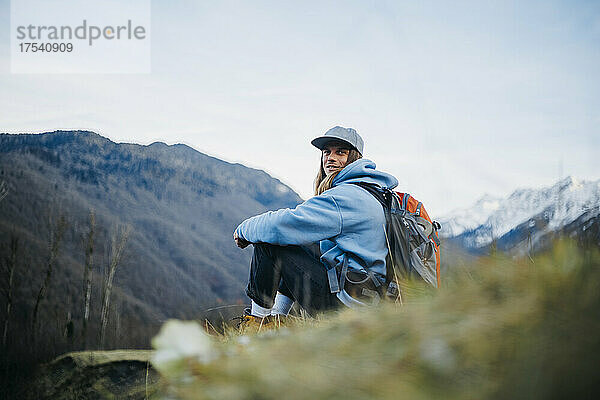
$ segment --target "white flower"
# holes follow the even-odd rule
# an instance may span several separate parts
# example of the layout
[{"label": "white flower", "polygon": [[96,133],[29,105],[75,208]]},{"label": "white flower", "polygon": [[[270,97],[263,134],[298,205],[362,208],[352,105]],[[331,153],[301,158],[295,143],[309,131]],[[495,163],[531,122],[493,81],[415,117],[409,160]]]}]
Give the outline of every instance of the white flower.
[{"label": "white flower", "polygon": [[164,373],[169,371],[174,372],[184,366],[183,362],[187,359],[196,360],[201,363],[207,364],[218,356],[217,352],[209,335],[205,333],[199,324],[193,321],[168,320],[162,327],[159,333],[152,341],[152,345],[156,350],[152,357],[152,363],[160,372]]}]

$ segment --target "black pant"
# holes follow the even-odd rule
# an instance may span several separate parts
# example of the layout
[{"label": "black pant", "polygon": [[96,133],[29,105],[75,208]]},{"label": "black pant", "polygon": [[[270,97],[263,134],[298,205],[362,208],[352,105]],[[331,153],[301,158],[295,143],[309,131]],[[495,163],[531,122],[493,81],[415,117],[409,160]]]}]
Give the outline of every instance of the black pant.
[{"label": "black pant", "polygon": [[325,265],[319,260],[320,254],[318,244],[307,246],[280,246],[264,243],[253,244],[254,248],[250,271],[249,283],[246,291],[247,295],[259,305],[266,308],[271,308],[277,291],[296,301],[310,314],[337,308],[342,304],[330,290]]}]

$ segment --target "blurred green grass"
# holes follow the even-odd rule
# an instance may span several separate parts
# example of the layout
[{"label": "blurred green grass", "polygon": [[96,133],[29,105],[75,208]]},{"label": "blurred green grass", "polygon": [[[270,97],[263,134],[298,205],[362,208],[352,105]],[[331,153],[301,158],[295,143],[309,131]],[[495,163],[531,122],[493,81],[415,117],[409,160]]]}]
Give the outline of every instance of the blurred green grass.
[{"label": "blurred green grass", "polygon": [[211,351],[217,355],[207,362],[188,356],[182,357],[180,369],[154,363],[164,377],[166,396],[185,399],[362,399],[369,398],[392,399],[465,399],[596,398],[600,380],[600,257],[598,249],[581,249],[571,241],[556,242],[552,251],[529,260],[514,260],[504,256],[484,257],[467,266],[451,270],[444,279],[443,287],[436,292],[414,285],[404,287],[404,303],[401,307],[389,304],[369,312],[342,311],[311,320],[297,319],[277,331],[264,331],[257,335],[240,336],[231,330],[225,335],[213,337]]}]

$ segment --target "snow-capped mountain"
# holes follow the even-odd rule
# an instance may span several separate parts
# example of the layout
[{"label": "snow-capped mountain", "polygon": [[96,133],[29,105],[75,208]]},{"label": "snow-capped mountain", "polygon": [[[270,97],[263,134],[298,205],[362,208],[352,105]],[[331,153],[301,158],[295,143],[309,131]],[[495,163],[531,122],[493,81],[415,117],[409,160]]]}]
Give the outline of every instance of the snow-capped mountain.
[{"label": "snow-capped mountain", "polygon": [[449,216],[443,217],[440,221],[442,224],[442,229],[440,233],[444,236],[457,236],[466,231],[473,230],[486,223],[491,214],[499,208],[500,203],[503,199],[500,197],[496,197],[486,194],[471,207],[452,211]]},{"label": "snow-capped mountain", "polygon": [[456,238],[467,248],[480,248],[489,244],[494,240],[509,247],[516,245],[524,237],[528,240],[535,240],[550,232],[556,232],[568,226],[577,220],[595,218],[600,214],[600,180],[592,181],[582,181],[568,177],[551,186],[538,189],[519,189],[506,198],[499,198],[486,195],[470,207],[453,211],[448,216],[440,219],[442,236]]}]

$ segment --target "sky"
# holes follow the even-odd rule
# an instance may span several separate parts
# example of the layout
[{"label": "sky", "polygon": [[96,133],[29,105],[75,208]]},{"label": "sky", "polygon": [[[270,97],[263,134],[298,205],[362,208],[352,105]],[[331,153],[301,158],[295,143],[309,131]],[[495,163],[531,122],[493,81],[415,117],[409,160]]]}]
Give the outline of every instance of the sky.
[{"label": "sky", "polygon": [[10,69],[10,1],[0,0],[0,133],[34,133],[65,129],[90,129],[116,142],[186,144],[208,155],[264,170],[308,199],[321,154],[309,142],[335,125],[355,128],[366,142],[364,156],[399,179],[399,191],[408,192],[423,202],[435,218],[472,204],[484,194],[506,196],[517,188],[546,186],[569,174],[580,179],[600,179],[600,1],[151,1],[151,73],[138,74],[11,74]]}]

